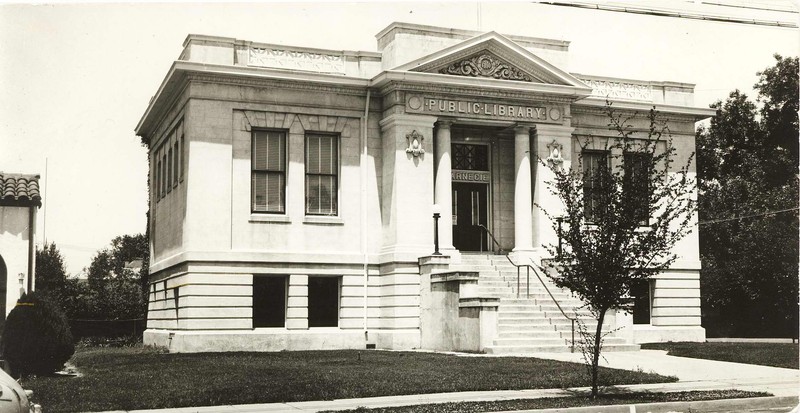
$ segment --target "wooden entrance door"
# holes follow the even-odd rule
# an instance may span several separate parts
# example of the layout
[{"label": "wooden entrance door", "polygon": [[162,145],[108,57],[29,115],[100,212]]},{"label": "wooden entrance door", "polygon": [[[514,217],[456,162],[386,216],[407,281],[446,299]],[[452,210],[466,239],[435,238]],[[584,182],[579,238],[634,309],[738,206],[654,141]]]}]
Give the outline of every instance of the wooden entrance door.
[{"label": "wooden entrance door", "polygon": [[487,233],[480,225],[486,228],[488,219],[488,209],[487,184],[455,182],[452,184],[453,190],[453,243],[455,248],[461,251],[485,251],[490,250],[487,240]]}]

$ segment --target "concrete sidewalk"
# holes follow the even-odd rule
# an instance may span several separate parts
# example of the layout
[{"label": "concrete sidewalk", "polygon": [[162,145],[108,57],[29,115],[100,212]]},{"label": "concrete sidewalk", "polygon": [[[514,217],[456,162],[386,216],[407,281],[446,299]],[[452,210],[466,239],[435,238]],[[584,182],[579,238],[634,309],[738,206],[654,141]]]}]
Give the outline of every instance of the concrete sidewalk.
[{"label": "concrete sidewalk", "polygon": [[[700,359],[670,356],[664,350],[642,350],[635,352],[610,352],[601,354],[600,366],[629,370],[637,370],[678,377],[680,381],[676,385],[687,383],[702,387],[709,386],[726,386],[731,389],[768,392],[778,396],[797,396],[800,388],[800,370]],[[578,353],[539,353],[532,356],[539,358],[582,363],[582,356]]]},{"label": "concrete sidewalk", "polygon": [[[647,407],[646,411],[658,412],[677,411],[684,405],[684,411],[706,407],[712,411],[746,411],[748,405],[775,412],[786,412],[792,409],[785,406],[797,405],[798,389],[800,385],[800,370],[786,369],[726,362],[667,356],[665,351],[655,350],[641,350],[637,352],[609,352],[601,362],[602,366],[677,376],[680,380],[675,383],[667,383],[615,386],[607,388],[607,391],[622,392],[672,392],[698,390],[725,390],[732,389],[769,392],[778,397],[734,401],[657,403],[637,406]],[[171,412],[176,413],[291,413],[354,409],[361,407],[373,408],[464,401],[488,401],[571,396],[589,391],[587,387],[582,388],[489,391],[479,391],[396,396],[319,401],[199,407],[153,410],[138,410],[132,412],[141,413]],[[566,361],[581,362],[581,354],[559,353],[540,353],[534,357]],[[614,406],[568,409],[575,412],[584,411],[601,412],[638,411],[630,405],[625,407]],[[488,357],[484,355],[470,354],[465,357]]]}]

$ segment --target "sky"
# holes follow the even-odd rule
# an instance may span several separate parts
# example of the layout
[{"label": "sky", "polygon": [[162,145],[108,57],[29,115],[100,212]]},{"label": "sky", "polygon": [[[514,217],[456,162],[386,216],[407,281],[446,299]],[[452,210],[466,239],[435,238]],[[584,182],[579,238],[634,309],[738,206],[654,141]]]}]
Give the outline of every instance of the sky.
[{"label": "sky", "polygon": [[[705,107],[737,88],[755,97],[751,86],[757,82],[756,72],[774,64],[773,53],[796,57],[800,48],[799,29],[634,14],[524,2],[406,2],[326,3],[145,3],[133,4],[111,3],[39,5],[23,4],[0,4],[0,171],[40,174],[45,207],[38,214],[37,243],[55,242],[66,259],[68,273],[75,274],[88,267],[95,252],[108,245],[116,235],[144,233],[147,207],[147,154],[133,130],[171,65],[182,51],[182,43],[188,33],[215,35],[268,43],[334,49],[377,51],[375,34],[394,21],[539,37],[571,41],[569,72],[657,81],[676,81],[696,84],[694,106]],[[701,5],[705,12],[754,18],[797,21],[797,6],[787,0],[738,1],[749,7],[780,7],[794,12],[775,13],[752,8]],[[651,1],[645,4],[679,10],[701,7],[700,1]]]}]

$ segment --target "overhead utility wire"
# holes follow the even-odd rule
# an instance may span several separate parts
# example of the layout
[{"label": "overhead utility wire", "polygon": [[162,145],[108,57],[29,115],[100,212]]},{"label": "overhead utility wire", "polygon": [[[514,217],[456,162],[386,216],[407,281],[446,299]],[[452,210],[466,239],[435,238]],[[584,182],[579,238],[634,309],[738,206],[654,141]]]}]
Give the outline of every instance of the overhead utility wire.
[{"label": "overhead utility wire", "polygon": [[730,4],[718,2],[710,1],[701,1],[700,4],[707,5],[740,9],[748,9],[757,10],[778,12],[791,13],[797,13],[797,11],[789,8],[777,8],[759,7],[755,7],[751,5],[735,4]]},{"label": "overhead utility wire", "polygon": [[778,21],[721,16],[696,13],[678,12],[665,10],[661,10],[632,6],[622,6],[592,3],[576,3],[552,1],[543,1],[539,4],[559,6],[583,8],[587,9],[628,13],[641,14],[665,17],[670,17],[722,22],[730,23],[747,24],[786,28],[798,28],[797,22]]},{"label": "overhead utility wire", "polygon": [[796,207],[792,208],[774,211],[770,211],[758,214],[748,215],[744,216],[721,219],[704,221],[702,222],[698,222],[698,225],[703,225],[717,223],[739,220],[749,218],[775,215],[775,214],[799,210],[800,208]]}]

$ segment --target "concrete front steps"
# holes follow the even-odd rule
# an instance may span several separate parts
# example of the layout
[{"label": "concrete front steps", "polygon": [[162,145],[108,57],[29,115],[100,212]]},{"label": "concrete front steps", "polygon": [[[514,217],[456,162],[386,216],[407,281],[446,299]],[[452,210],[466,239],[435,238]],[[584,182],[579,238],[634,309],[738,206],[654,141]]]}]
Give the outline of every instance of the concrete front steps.
[{"label": "concrete front steps", "polygon": [[[527,354],[539,352],[571,352],[572,332],[572,322],[563,315],[534,273],[530,273],[530,288],[528,289],[525,270],[520,271],[519,296],[517,286],[517,270],[504,255],[463,254],[461,264],[451,265],[451,270],[475,271],[479,272],[478,292],[481,296],[499,298],[497,334],[492,345],[486,348],[487,353],[496,354]],[[550,280],[541,275],[547,288],[567,315],[583,320],[588,330],[595,331],[596,322],[581,300],[554,285]],[[604,338],[603,351],[635,351],[639,349],[638,345],[628,343],[624,338],[615,337],[613,333]],[[579,352],[580,333],[576,322],[575,329],[575,352]],[[603,332],[611,331],[612,325],[608,321],[603,324]]]}]

